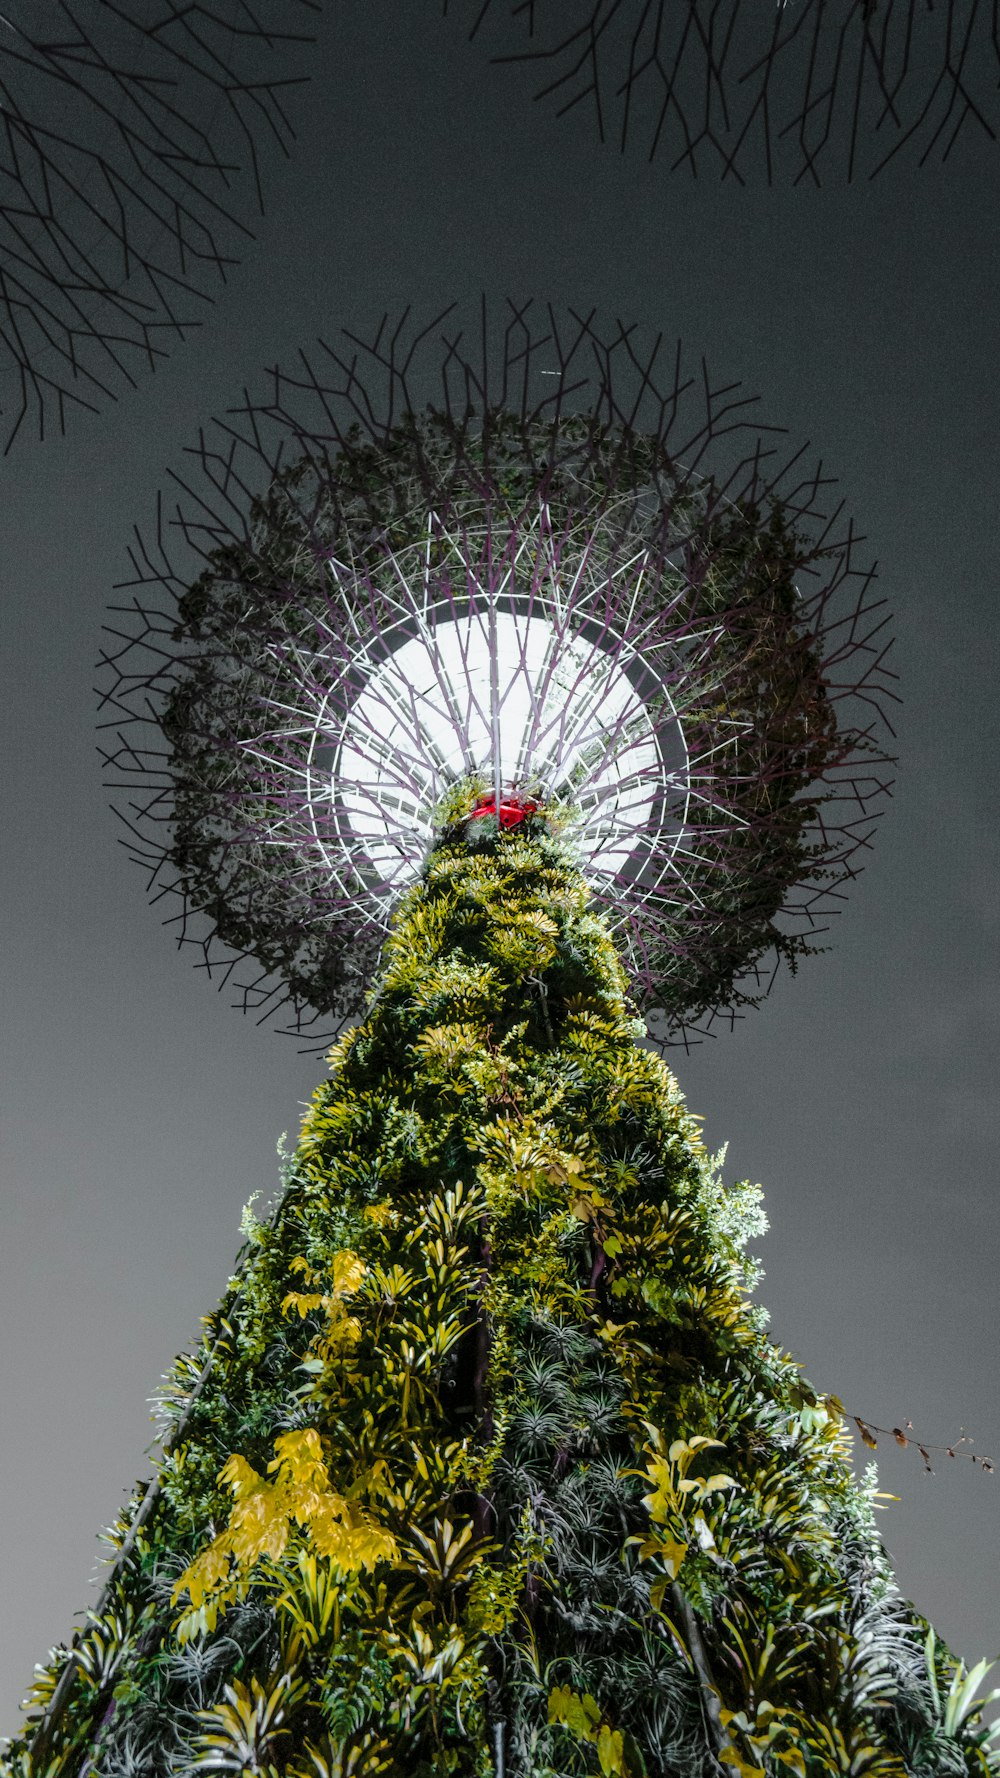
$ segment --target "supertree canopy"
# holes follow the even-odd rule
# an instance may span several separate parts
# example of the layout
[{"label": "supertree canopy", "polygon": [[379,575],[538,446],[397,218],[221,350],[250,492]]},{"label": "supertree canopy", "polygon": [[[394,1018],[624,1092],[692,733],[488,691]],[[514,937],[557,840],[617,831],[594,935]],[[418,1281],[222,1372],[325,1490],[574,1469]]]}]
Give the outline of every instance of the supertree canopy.
[{"label": "supertree canopy", "polygon": [[[843,1415],[767,1337],[746,1246],[765,1227],[756,1186],[726,1185],[636,1007],[641,1000],[675,1022],[737,998],[739,973],[781,944],[783,909],[848,875],[882,771],[874,733],[885,668],[864,574],[852,585],[851,530],[821,511],[822,478],[774,461],[734,389],[656,376],[659,347],[625,328],[516,308],[471,330],[454,314],[321,353],[201,440],[180,504],[163,509],[158,555],[138,550],[143,589],[109,667],[122,721],[159,725],[162,783],[145,791],[154,741],[126,728],[111,759],[136,773],[134,832],[164,823],[147,856],[155,883],[177,884],[183,913],[289,980],[292,1005],[362,1018],[338,1038],[270,1216],[244,1215],[244,1252],[196,1351],[177,1360],[161,1394],[163,1460],[111,1529],[113,1561],[101,1599],[77,1637],[37,1671],[28,1726],[1,1768],[8,1777],[231,1772],[310,1778],[510,1774],[510,1778],[703,1778],[730,1769],[759,1778],[911,1778],[996,1772],[977,1683],[897,1593],[873,1521],[875,1478],[853,1479]],[[178,595],[156,614],[149,583]],[[836,816],[849,794],[863,827]]]},{"label": "supertree canopy", "polygon": [[745,397],[685,368],[623,328],[602,336],[588,320],[516,313],[482,339],[494,362],[485,373],[448,331],[377,338],[346,356],[324,348],[295,375],[276,373],[270,401],[242,409],[203,437],[175,507],[135,552],[138,588],[116,622],[102,680],[104,752],[134,854],[147,867],[154,896],[173,895],[177,930],[230,980],[236,951],[261,965],[243,976],[243,1003],[263,1013],[284,1007],[296,1032],[357,1014],[401,892],[419,876],[431,842],[485,798],[516,797],[571,842],[626,960],[633,996],[659,1027],[677,1033],[757,996],[775,960],[796,961],[826,921],[869,838],[888,776],[880,723],[889,691],[884,613],[857,561],[857,541],[819,473],[787,461]]},{"label": "supertree canopy", "polygon": [[497,62],[528,64],[537,98],[567,112],[588,114],[601,137],[695,174],[704,171],[740,181],[761,177],[819,184],[825,177],[872,178],[902,157],[924,165],[945,163],[960,143],[995,141],[1000,123],[997,94],[1000,71],[995,8],[985,0],[797,0],[442,0],[443,11],[484,44]]},{"label": "supertree canopy", "polygon": [[288,111],[318,0],[212,0],[5,0],[0,17],[0,400],[6,449],[29,417],[40,434],[52,418],[63,428],[69,407],[96,408],[151,367],[193,327],[250,239],[252,214],[261,207],[260,149],[273,142],[286,151],[293,135]]}]

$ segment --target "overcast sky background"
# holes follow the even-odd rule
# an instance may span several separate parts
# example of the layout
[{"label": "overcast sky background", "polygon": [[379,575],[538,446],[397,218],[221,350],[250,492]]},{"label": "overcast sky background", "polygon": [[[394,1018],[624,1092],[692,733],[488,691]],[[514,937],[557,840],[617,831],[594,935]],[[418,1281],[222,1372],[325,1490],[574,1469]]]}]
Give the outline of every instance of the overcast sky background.
[{"label": "overcast sky background", "polygon": [[[583,124],[531,105],[522,72],[493,68],[429,0],[329,0],[311,85],[298,100],[299,146],[291,162],[270,169],[268,221],[201,332],[127,400],[42,445],[26,441],[0,466],[0,568],[6,632],[3,709],[3,1210],[0,1267],[0,1732],[13,1733],[32,1668],[95,1596],[96,1534],[148,1466],[148,1395],[220,1294],[233,1263],[243,1202],[275,1183],[277,1138],[294,1131],[322,1064],[239,1017],[174,948],[116,840],[95,752],[94,666],[104,610],[127,571],[126,544],[200,423],[260,384],[261,367],[411,300],[428,317],[453,296],[538,294],[680,335],[721,380],[740,379],[838,475],[895,611],[901,692],[898,785],[871,862],[831,935],[832,951],[779,983],[764,1009],[674,1064],[711,1145],[729,1141],[728,1175],[763,1181],[772,1228],[761,1250],[774,1336],[853,1411],[890,1426],[909,1416],[928,1442],[974,1432],[978,1448],[1000,1455],[997,1130],[998,431],[1000,150],[970,152],[941,171],[900,170],[865,188],[722,190],[602,148]],[[1000,1480],[943,1457],[929,1478],[914,1452],[888,1448],[881,1484],[903,1498],[882,1519],[901,1588],[966,1658],[1000,1654],[997,1613]]]}]

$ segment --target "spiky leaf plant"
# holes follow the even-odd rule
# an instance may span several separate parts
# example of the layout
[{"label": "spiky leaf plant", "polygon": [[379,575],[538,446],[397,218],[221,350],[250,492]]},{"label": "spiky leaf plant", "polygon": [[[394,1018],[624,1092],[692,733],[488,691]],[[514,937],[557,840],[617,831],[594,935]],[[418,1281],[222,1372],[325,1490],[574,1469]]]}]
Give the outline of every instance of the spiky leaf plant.
[{"label": "spiky leaf plant", "polygon": [[7,1774],[262,1773],[301,1778],[507,1773],[512,1778],[703,1778],[726,1769],[760,1778],[895,1778],[997,1771],[981,1719],[981,1670],[966,1674],[896,1593],[872,1520],[871,1482],[853,1481],[837,1402],[817,1394],[765,1334],[743,1245],[763,1226],[755,1190],[724,1186],[666,1063],[644,1045],[617,954],[570,851],[540,811],[519,810],[507,830],[469,800],[431,852],[423,877],[402,902],[365,1021],[341,1038],[306,1118],[283,1198],[271,1222],[253,1222],[242,1268],[206,1329],[198,1367],[182,1360],[167,1408],[174,1417],[155,1502],[119,1564],[106,1611],[67,1657],[75,1670],[56,1721],[50,1706],[56,1672],[37,1680],[37,1715],[2,1767]]}]

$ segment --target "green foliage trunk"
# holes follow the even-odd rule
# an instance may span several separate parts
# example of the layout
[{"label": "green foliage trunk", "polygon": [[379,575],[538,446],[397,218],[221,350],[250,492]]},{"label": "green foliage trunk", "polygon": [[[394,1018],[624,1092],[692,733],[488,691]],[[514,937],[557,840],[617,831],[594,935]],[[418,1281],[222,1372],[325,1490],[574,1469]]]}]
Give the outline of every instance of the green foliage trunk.
[{"label": "green foliage trunk", "polygon": [[[989,1772],[991,1763],[966,1676],[896,1595],[872,1521],[872,1479],[854,1484],[837,1403],[819,1397],[765,1335],[743,1244],[764,1226],[755,1187],[725,1187],[665,1062],[644,1046],[609,930],[568,854],[538,817],[505,834],[489,819],[450,829],[399,912],[366,1020],[337,1044],[270,1222],[249,1221],[247,1252],[198,1353],[177,1364],[164,1402],[172,1423],[156,1501],[120,1565],[104,1608],[36,1683],[35,1710],[43,1713],[69,1658],[74,1678],[8,1753],[7,1774],[258,1772],[313,1778],[492,1773],[528,1778],[596,1773],[667,1778],[720,1772],[881,1775]],[[138,1501],[115,1530],[124,1541]]]}]

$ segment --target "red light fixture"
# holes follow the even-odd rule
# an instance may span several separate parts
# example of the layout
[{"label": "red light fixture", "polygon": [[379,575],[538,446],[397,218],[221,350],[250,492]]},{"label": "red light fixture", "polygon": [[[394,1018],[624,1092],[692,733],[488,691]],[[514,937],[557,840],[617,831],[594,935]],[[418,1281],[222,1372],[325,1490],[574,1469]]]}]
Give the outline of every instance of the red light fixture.
[{"label": "red light fixture", "polygon": [[473,820],[488,816],[496,816],[501,829],[509,829],[522,823],[528,816],[537,813],[539,805],[536,801],[512,795],[502,798],[498,808],[495,796],[486,795],[478,799],[468,819]]}]

